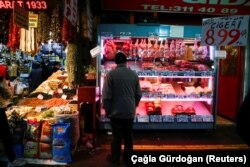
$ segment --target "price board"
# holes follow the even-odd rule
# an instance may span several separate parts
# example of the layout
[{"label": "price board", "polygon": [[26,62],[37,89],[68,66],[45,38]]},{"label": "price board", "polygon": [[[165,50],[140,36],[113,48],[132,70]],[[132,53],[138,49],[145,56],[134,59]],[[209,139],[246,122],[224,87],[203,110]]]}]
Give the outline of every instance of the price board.
[{"label": "price board", "polygon": [[246,46],[247,44],[248,30],[249,19],[249,15],[247,16],[231,16],[225,17],[211,18],[203,19],[202,24],[202,36],[201,43],[202,45],[217,46],[228,46],[226,45],[233,46]]}]

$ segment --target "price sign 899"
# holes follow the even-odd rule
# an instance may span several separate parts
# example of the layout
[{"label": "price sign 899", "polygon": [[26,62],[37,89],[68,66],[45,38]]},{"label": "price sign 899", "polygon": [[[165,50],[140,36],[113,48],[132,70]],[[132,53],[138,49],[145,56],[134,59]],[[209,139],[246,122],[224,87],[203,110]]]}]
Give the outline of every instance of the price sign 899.
[{"label": "price sign 899", "polygon": [[224,17],[216,18],[204,19],[202,25],[202,45],[207,45],[224,46],[228,45],[235,46],[244,46],[247,44],[248,28],[249,16],[233,16],[229,17]]}]

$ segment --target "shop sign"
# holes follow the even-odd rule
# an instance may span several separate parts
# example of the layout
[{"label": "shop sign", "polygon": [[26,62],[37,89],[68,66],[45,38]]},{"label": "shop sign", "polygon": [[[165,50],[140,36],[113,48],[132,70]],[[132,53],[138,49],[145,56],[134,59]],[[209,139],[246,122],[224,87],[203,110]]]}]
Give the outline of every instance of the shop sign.
[{"label": "shop sign", "polygon": [[47,9],[48,5],[47,7],[47,0],[0,0],[0,9],[13,9],[14,7],[14,5],[18,5],[20,7],[24,7],[25,9],[32,10],[43,10]]},{"label": "shop sign", "polygon": [[191,13],[219,15],[249,15],[250,13],[249,6],[250,8],[250,1],[248,0],[177,0],[123,0],[102,0],[102,10],[134,11],[157,12],[181,13]]},{"label": "shop sign", "polygon": [[201,44],[204,45],[225,46],[247,46],[248,28],[249,20],[249,16],[229,16],[227,17],[221,17],[213,18],[203,19],[202,24],[202,33]]},{"label": "shop sign", "polygon": [[64,16],[70,21],[73,26],[75,26],[77,21],[77,0],[65,0]]},{"label": "shop sign", "polygon": [[38,22],[38,14],[35,14],[29,13],[29,27],[36,28],[37,28]]},{"label": "shop sign", "polygon": [[16,4],[15,6],[14,4],[13,16],[14,24],[15,24],[20,27],[23,28],[28,29],[29,27],[28,23],[29,25],[28,16],[29,14],[28,10],[25,9],[21,7]]}]

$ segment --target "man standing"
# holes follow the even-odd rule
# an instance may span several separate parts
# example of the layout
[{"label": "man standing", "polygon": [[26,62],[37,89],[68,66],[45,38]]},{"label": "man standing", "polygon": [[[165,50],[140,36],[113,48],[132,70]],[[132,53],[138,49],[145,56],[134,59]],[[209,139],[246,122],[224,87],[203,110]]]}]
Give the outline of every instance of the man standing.
[{"label": "man standing", "polygon": [[115,62],[117,65],[115,69],[109,72],[106,76],[105,81],[103,86],[102,95],[103,107],[105,110],[108,117],[110,118],[113,137],[111,145],[111,155],[107,157],[109,162],[115,164],[119,164],[120,162],[121,150],[122,140],[123,138],[124,146],[123,159],[125,162],[129,162],[133,149],[132,132],[133,126],[133,122],[136,108],[138,105],[142,95],[139,83],[139,79],[136,73],[130,69],[126,67],[127,58],[125,54],[119,51],[115,56]]}]

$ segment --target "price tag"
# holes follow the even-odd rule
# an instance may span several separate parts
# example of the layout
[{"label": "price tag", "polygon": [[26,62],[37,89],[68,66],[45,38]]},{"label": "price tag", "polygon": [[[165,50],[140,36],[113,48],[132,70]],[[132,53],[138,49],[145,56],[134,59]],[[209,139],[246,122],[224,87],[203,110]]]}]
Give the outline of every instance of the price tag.
[{"label": "price tag", "polygon": [[53,95],[54,93],[54,91],[52,90],[48,92],[49,95]]},{"label": "price tag", "polygon": [[67,95],[62,95],[61,98],[66,100],[67,99]]},{"label": "price tag", "polygon": [[201,71],[201,76],[207,76],[207,71]]},{"label": "price tag", "polygon": [[220,51],[215,51],[215,58],[220,59],[226,59],[226,51],[224,50],[218,50]]},{"label": "price tag", "polygon": [[168,76],[173,76],[173,72],[171,71],[169,71],[168,74]]},{"label": "price tag", "polygon": [[150,122],[162,122],[162,116],[160,115],[150,115]]},{"label": "price tag", "polygon": [[63,90],[61,89],[59,89],[57,90],[59,94],[62,94],[63,92]]},{"label": "price tag", "polygon": [[187,97],[184,95],[176,95],[176,98],[181,99],[185,99]]},{"label": "price tag", "polygon": [[171,72],[167,71],[165,71],[164,74],[164,76],[170,76],[171,74]]},{"label": "price tag", "polygon": [[185,71],[183,75],[184,76],[191,76],[191,72],[189,71]]},{"label": "price tag", "polygon": [[195,71],[189,71],[189,76],[195,76]]},{"label": "price tag", "polygon": [[171,115],[166,115],[162,116],[162,122],[175,122],[175,117]]},{"label": "price tag", "polygon": [[175,98],[175,94],[167,94],[167,98]]},{"label": "price tag", "polygon": [[92,58],[94,58],[100,54],[101,52],[101,47],[100,46],[96,46],[96,47],[90,50],[90,55],[91,53]]},{"label": "price tag", "polygon": [[29,77],[29,74],[25,73],[21,73],[20,76],[20,77],[25,78]]},{"label": "price tag", "polygon": [[155,74],[157,76],[163,76],[163,72],[161,71],[156,71]]},{"label": "price tag", "polygon": [[210,76],[210,71],[203,71],[203,76]]},{"label": "price tag", "polygon": [[200,115],[191,115],[191,122],[203,122],[203,117]]},{"label": "price tag", "polygon": [[177,122],[189,122],[188,117],[188,115],[177,115]]},{"label": "price tag", "polygon": [[48,108],[47,106],[37,106],[35,109],[35,111],[40,112]]},{"label": "price tag", "polygon": [[37,97],[37,98],[42,100],[44,98],[42,94],[39,94]]},{"label": "price tag", "polygon": [[137,116],[137,121],[141,123],[148,123],[149,121],[149,116]]},{"label": "price tag", "polygon": [[69,86],[65,85],[64,84],[63,89],[68,89],[68,87]]},{"label": "price tag", "polygon": [[203,118],[203,122],[214,122],[214,120],[213,116],[207,115],[206,116],[202,116]]},{"label": "price tag", "polygon": [[244,16],[236,15],[237,16],[220,17],[205,19],[203,19],[202,24],[202,34],[201,45],[203,45],[228,46],[228,45],[233,46],[247,46],[248,33],[249,15]]}]

